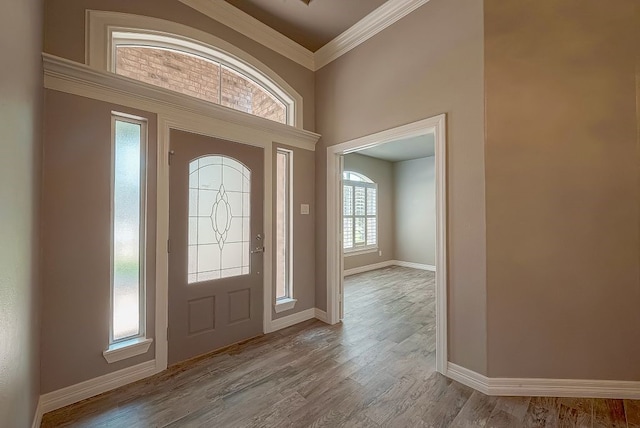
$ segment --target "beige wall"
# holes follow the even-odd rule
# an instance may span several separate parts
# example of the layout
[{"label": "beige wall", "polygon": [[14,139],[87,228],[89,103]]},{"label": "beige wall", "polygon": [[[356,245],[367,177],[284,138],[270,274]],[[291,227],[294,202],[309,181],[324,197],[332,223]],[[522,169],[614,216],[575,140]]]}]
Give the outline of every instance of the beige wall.
[{"label": "beige wall", "polygon": [[[274,188],[276,181],[276,147],[293,151],[293,240],[293,297],[298,300],[294,309],[276,314],[272,307],[272,318],[276,319],[315,307],[315,231],[314,227],[315,217],[314,177],[315,173],[315,153],[311,151],[292,147],[276,143],[273,152],[273,176]],[[307,204],[311,207],[308,215],[301,215],[301,204]],[[275,283],[274,281],[273,292],[273,304],[275,304]],[[275,210],[276,203],[274,190],[273,195],[273,205]],[[273,229],[273,236],[275,236],[276,226],[274,220]],[[274,266],[273,278],[275,282],[275,264]],[[273,250],[275,255],[275,239]]]},{"label": "beige wall", "polygon": [[175,0],[73,0],[47,0],[45,4],[44,47],[45,52],[83,63],[85,56],[85,13],[86,9],[111,11],[142,15],[168,20],[192,27],[212,34],[240,48],[269,67],[297,91],[304,99],[303,117],[304,129],[315,131],[314,73],[298,64],[276,53],[230,28]]},{"label": "beige wall", "polygon": [[[447,113],[447,165],[449,341],[449,361],[489,376],[580,378],[640,380],[640,367],[635,360],[640,351],[640,182],[637,147],[640,142],[640,9],[637,0],[577,0],[509,1],[433,0],[332,63],[314,73],[181,4],[170,0],[77,0],[47,0],[44,51],[83,63],[85,9],[111,10],[168,19],[209,32],[236,45],[270,67],[304,97],[304,127],[324,135],[315,153],[294,149],[295,186],[294,199],[296,312],[315,306],[326,310],[326,147],[442,113]],[[64,349],[55,342],[105,328],[94,323],[76,323],[87,313],[105,310],[80,303],[69,306],[69,289],[100,302],[105,291],[89,288],[76,277],[69,281],[60,267],[72,260],[82,260],[81,271],[104,274],[103,253],[81,251],[86,243],[76,241],[75,250],[57,254],[58,244],[69,250],[73,240],[93,239],[91,234],[69,233],[93,224],[104,212],[76,217],[75,224],[50,228],[48,221],[67,221],[54,216],[77,203],[77,193],[91,199],[91,188],[105,183],[73,180],[67,165],[76,163],[95,175],[105,172],[84,164],[75,144],[88,149],[87,141],[95,142],[95,120],[69,122],[75,118],[109,110],[109,105],[50,92],[48,96],[47,157],[45,164],[45,256],[45,289],[42,391],[46,392],[144,360],[145,356],[105,368],[100,333],[89,335],[91,343]],[[20,59],[0,82],[13,100],[0,129],[3,140],[21,142],[1,147],[11,151],[11,162],[0,169],[2,199],[15,202],[0,224],[10,240],[0,279],[11,294],[0,299],[2,330],[16,346],[6,348],[26,356],[5,379],[0,373],[0,416],[22,418],[32,409],[37,373],[37,343],[30,342],[28,332],[33,330],[34,282],[30,257],[35,248],[33,227],[34,195],[37,190],[37,89],[34,76],[39,39],[30,15],[38,13],[38,2],[29,1],[3,15],[3,40],[15,40],[16,31],[27,33],[20,43],[2,44],[4,54]],[[67,180],[82,191],[68,194],[54,188]],[[311,215],[299,215],[300,203],[311,203]],[[100,205],[85,204],[90,213]],[[23,322],[5,329],[16,318]],[[88,358],[73,353],[93,352]],[[14,393],[6,401],[3,390]],[[90,150],[104,150],[102,143]]]},{"label": "beige wall", "polygon": [[323,135],[316,152],[317,241],[316,272],[316,306],[326,309],[326,147],[355,138],[447,112],[448,199],[449,317],[449,356],[451,361],[481,373],[486,373],[486,319],[484,169],[483,3],[479,1],[459,0],[433,0],[317,72],[316,81],[316,130]]},{"label": "beige wall", "polygon": [[118,111],[148,118],[148,144],[147,181],[148,185],[147,234],[147,338],[155,336],[155,276],[156,186],[156,116],[152,114],[54,91],[45,90],[45,101],[42,224],[42,247],[43,261],[41,265],[42,284],[44,304],[42,314],[42,393],[49,392],[152,359],[154,355],[154,345],[146,354],[108,365],[102,354],[109,344],[110,298],[111,162],[111,111]]},{"label": "beige wall", "polygon": [[486,124],[486,161],[488,372],[489,376],[640,380],[640,291],[639,188],[636,82],[640,8],[637,0],[559,0],[535,1],[487,0],[485,4]]},{"label": "beige wall", "polygon": [[395,214],[393,204],[394,199],[393,195],[394,189],[393,164],[387,161],[366,156],[355,153],[344,155],[344,170],[358,172],[368,177],[378,185],[377,195],[378,209],[378,249],[383,252],[381,257],[378,252],[356,255],[348,255],[344,257],[344,269],[350,269],[394,259],[394,245],[395,237],[394,230]]},{"label": "beige wall", "polygon": [[3,59],[0,71],[0,426],[27,427],[32,425],[39,394],[40,371],[39,366],[39,324],[38,237],[38,205],[40,185],[41,146],[42,70],[40,56],[41,48],[42,0],[24,0],[19,2],[3,2],[0,6],[0,54]]},{"label": "beige wall", "polygon": [[435,266],[436,262],[436,209],[435,186],[435,156],[393,163],[394,185],[394,201],[395,219],[394,226],[395,230],[394,251],[396,260]]}]

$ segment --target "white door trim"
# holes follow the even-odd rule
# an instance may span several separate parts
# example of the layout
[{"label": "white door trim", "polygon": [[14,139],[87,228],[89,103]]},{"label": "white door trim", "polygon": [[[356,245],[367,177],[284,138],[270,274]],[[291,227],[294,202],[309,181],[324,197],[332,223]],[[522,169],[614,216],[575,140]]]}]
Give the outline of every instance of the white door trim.
[{"label": "white door trim", "polygon": [[341,182],[340,159],[342,155],[360,149],[371,147],[395,140],[433,133],[435,138],[436,208],[436,343],[436,366],[438,371],[444,374],[447,369],[448,354],[447,341],[447,258],[446,165],[446,114],[433,117],[331,146],[327,150],[327,311],[327,320],[331,325],[340,322],[340,303],[343,280],[342,255],[342,231],[339,225],[342,224],[340,211],[341,203],[339,196],[341,192],[339,186]]},{"label": "white door trim", "polygon": [[[155,359],[145,365],[144,378],[167,369],[168,353],[167,331],[168,325],[168,263],[167,244],[168,236],[169,182],[168,159],[170,129],[178,129],[265,148],[265,216],[265,248],[264,259],[265,267],[263,332],[274,331],[271,315],[271,288],[272,252],[270,242],[271,238],[272,204],[272,169],[271,154],[275,143],[313,151],[320,135],[229,109],[119,76],[114,74],[92,69],[85,65],[43,53],[44,88],[92,99],[138,109],[157,114],[157,179],[156,272],[156,283],[147,285],[156,288],[155,345]],[[80,388],[84,392],[72,395],[78,401],[92,396],[93,389]],[[124,376],[119,386],[132,382],[130,377]],[[154,365],[153,369],[146,370],[150,365]],[[95,381],[101,382],[102,377]]]},{"label": "white door trim", "polygon": [[273,141],[295,147],[313,151],[320,135],[306,130],[300,129],[202,100],[138,81],[105,71],[93,69],[86,65],[45,53],[43,52],[44,88],[97,100],[173,117],[183,118],[188,124],[193,120],[202,121],[202,117],[206,117],[220,127],[229,128],[229,132],[237,130],[236,134],[242,136],[252,131],[255,138],[268,137]]}]

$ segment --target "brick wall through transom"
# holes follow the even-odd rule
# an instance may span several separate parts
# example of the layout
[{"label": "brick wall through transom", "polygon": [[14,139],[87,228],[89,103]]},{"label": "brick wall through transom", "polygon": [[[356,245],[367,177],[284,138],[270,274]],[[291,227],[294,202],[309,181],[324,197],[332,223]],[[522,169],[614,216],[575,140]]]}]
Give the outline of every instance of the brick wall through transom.
[{"label": "brick wall through transom", "polygon": [[116,73],[123,76],[228,107],[281,123],[286,123],[286,106],[263,88],[234,70],[204,58],[181,52],[166,49],[131,46],[118,46],[116,50]]}]

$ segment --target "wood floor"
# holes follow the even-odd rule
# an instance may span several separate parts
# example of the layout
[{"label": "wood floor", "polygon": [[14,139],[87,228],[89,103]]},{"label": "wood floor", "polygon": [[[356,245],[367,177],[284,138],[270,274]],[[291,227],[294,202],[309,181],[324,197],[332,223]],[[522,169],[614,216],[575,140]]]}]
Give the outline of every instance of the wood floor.
[{"label": "wood floor", "polygon": [[435,349],[434,274],[398,266],[347,277],[345,287],[345,320],[343,324],[328,326],[318,321],[310,321],[251,341],[235,348],[172,368],[156,376],[45,415],[42,427],[396,427],[555,427],[559,426],[610,427],[640,427],[640,401],[511,397],[488,397],[450,380],[435,372]]}]

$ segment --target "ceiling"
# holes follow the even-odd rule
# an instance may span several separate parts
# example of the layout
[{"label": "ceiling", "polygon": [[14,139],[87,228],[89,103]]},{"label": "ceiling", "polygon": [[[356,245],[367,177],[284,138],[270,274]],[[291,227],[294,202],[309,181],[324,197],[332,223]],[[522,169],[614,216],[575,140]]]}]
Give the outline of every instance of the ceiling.
[{"label": "ceiling", "polygon": [[432,133],[428,134],[394,141],[373,147],[358,151],[357,153],[368,156],[392,162],[402,161],[434,156],[435,152],[435,144],[434,135]]},{"label": "ceiling", "polygon": [[227,2],[283,34],[313,52],[320,48],[386,2],[388,0],[313,0],[307,5],[301,0],[226,0]]}]

